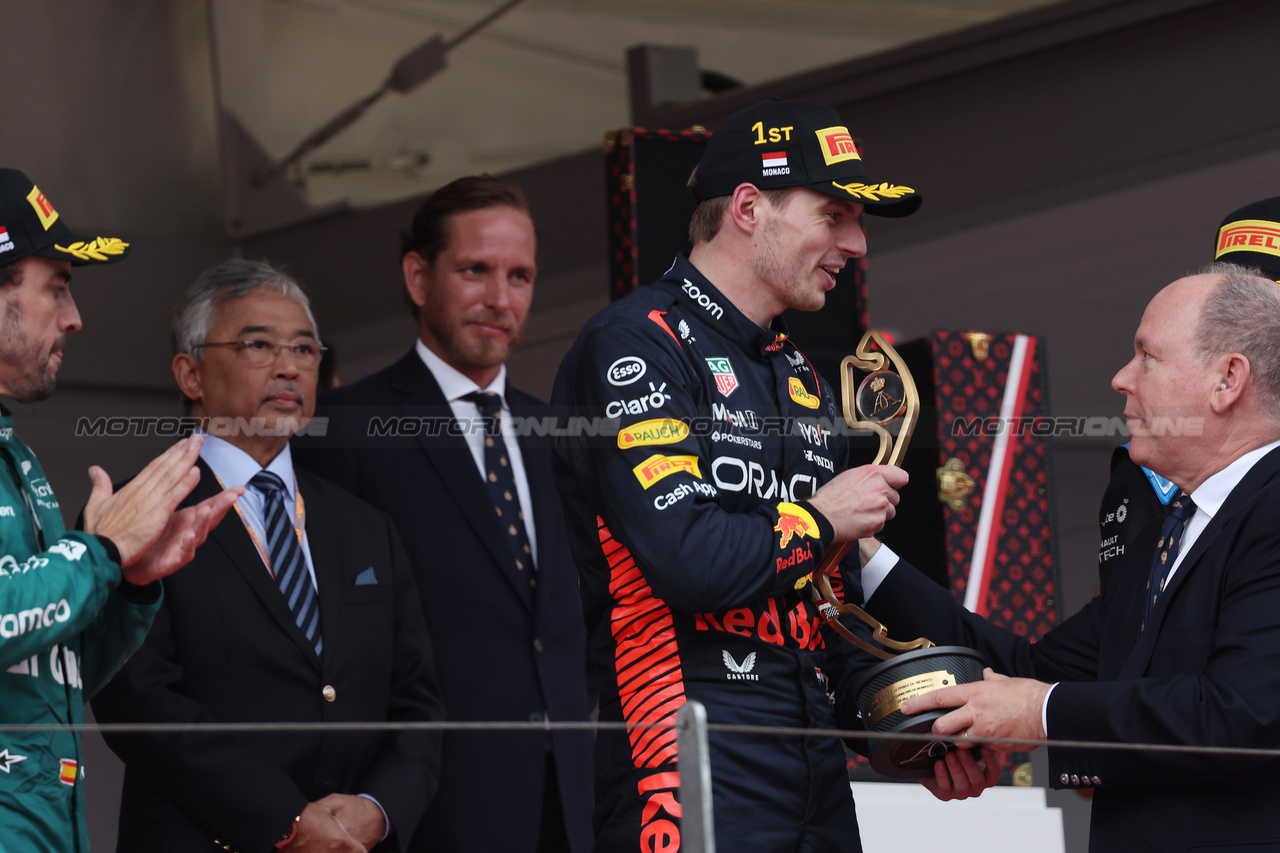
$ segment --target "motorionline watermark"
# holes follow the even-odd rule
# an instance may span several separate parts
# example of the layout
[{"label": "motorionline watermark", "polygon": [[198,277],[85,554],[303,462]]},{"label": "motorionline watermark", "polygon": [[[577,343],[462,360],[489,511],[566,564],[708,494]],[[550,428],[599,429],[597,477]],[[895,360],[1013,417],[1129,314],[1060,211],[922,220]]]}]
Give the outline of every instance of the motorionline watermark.
[{"label": "motorionline watermark", "polygon": [[1180,416],[1154,417],[1147,423],[1135,423],[1132,429],[1124,418],[1119,416],[1046,416],[1011,418],[996,416],[978,417],[957,417],[950,425],[950,435],[954,438],[970,437],[1031,436],[1042,438],[1059,437],[1120,438],[1128,439],[1134,436],[1176,437],[1181,436],[1194,437],[1204,434],[1205,418]]},{"label": "motorionline watermark", "polygon": [[268,436],[327,436],[329,417],[312,417],[304,423],[300,419],[253,417],[132,416],[115,415],[91,417],[82,416],[77,419],[74,433],[77,438],[96,437],[183,437],[192,434],[197,428],[206,434],[221,438]]},{"label": "motorionline watermark", "polygon": [[[717,440],[765,439],[801,435],[820,445],[830,435],[868,436],[870,430],[864,426],[850,426],[845,420],[816,417],[767,417],[735,411],[724,416],[676,419],[659,417],[631,423],[624,430],[618,417],[573,417],[508,415],[504,431],[516,437],[611,437],[639,428],[669,429],[677,423],[679,436]],[[305,421],[289,418],[98,415],[78,417],[74,431],[76,438],[183,437],[197,429],[220,438],[267,436],[328,436],[331,418],[322,415]],[[1124,418],[1117,416],[1048,416],[1013,418],[971,416],[955,418],[947,429],[952,438],[1010,436],[1115,438],[1130,439],[1131,431]],[[447,415],[391,415],[365,417],[359,431],[366,438],[459,437],[484,434],[493,428],[486,418],[458,418]],[[1136,426],[1132,433],[1143,436],[1202,436],[1206,419],[1202,417],[1153,417],[1150,423]],[[891,424],[888,431],[896,433],[901,424]],[[665,437],[678,440],[672,432]]]}]

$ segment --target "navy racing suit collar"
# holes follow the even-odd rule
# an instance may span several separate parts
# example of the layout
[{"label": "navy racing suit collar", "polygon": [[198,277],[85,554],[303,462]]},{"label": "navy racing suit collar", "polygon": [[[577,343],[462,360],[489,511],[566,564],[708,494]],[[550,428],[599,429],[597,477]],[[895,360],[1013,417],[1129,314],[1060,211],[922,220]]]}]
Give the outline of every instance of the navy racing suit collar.
[{"label": "navy racing suit collar", "polygon": [[737,342],[746,350],[766,357],[781,350],[787,335],[786,323],[781,316],[774,318],[770,329],[762,328],[749,319],[682,254],[678,254],[671,267],[657,284],[670,290],[692,316],[699,316],[724,336]]}]

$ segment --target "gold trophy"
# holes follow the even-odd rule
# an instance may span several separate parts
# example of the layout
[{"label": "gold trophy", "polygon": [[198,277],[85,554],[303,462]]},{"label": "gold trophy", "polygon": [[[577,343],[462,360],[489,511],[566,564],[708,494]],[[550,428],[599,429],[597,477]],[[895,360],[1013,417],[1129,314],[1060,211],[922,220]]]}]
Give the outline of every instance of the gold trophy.
[{"label": "gold trophy", "polygon": [[[828,551],[815,575],[810,593],[823,618],[842,637],[883,662],[868,670],[854,688],[859,714],[868,731],[881,736],[869,740],[870,766],[882,775],[900,778],[933,777],[933,763],[955,747],[942,742],[894,741],[892,734],[930,732],[933,722],[947,711],[937,710],[906,717],[899,709],[907,699],[944,687],[981,680],[985,662],[975,650],[958,646],[937,646],[926,637],[904,642],[889,639],[887,627],[855,605],[841,602],[832,590],[829,573],[846,555],[853,543],[843,543]],[[866,331],[854,353],[844,359],[840,369],[845,422],[853,429],[874,433],[880,441],[874,464],[901,465],[920,414],[920,397],[908,368],[890,344],[875,330]],[[862,640],[839,621],[842,614],[855,616],[872,628],[872,639],[884,649]]]}]

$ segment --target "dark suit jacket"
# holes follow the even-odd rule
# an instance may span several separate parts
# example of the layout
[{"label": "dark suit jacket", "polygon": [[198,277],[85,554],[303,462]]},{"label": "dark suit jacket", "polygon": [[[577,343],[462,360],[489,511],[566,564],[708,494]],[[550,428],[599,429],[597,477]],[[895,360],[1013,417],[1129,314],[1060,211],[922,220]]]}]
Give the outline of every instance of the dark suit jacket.
[{"label": "dark suit jacket", "polygon": [[[585,634],[575,565],[569,554],[561,507],[552,481],[550,452],[545,438],[521,437],[519,444],[534,504],[538,571],[516,571],[487,489],[461,436],[447,434],[453,415],[436,381],[414,350],[392,366],[324,397],[317,415],[329,417],[327,436],[295,445],[295,460],[361,496],[393,517],[408,551],[422,597],[450,721],[530,721],[548,713],[552,721],[584,721],[590,712],[585,673]],[[424,816],[414,847],[422,850],[533,853],[539,828],[548,744],[542,732],[446,733],[439,793]],[[559,791],[573,853],[584,853],[591,847],[592,739],[590,732],[556,732],[552,738]],[[547,415],[546,406],[510,386],[506,397],[514,415]]]},{"label": "dark suit jacket", "polygon": [[[98,722],[327,722],[439,720],[443,717],[426,628],[407,560],[389,519],[352,495],[301,470],[297,480],[305,502],[307,534],[319,592],[324,652],[320,661],[299,630],[236,511],[230,511],[188,565],[166,580],[164,602],[144,646],[92,701]],[[411,835],[438,782],[440,735],[421,732],[286,732],[231,734],[189,732],[176,734],[106,735],[107,742],[127,765],[119,825],[120,852],[209,853],[215,839],[247,853],[270,850],[307,803],[332,793],[369,794],[379,800],[401,840]],[[202,480],[185,503],[198,502],[220,490],[212,472],[201,462]],[[377,583],[356,585],[356,578],[372,567]],[[322,695],[327,685],[337,692],[332,702]]]},{"label": "dark suit jacket", "polygon": [[[868,602],[870,611],[902,636],[925,635],[940,643],[959,643],[979,649],[997,671],[1058,683],[1048,702],[1048,732],[1051,739],[1280,748],[1280,449],[1261,459],[1235,488],[1187,554],[1162,595],[1146,628],[1139,634],[1149,562],[1160,527],[1148,525],[1145,548],[1135,548],[1118,564],[1104,593],[1034,644],[994,627],[960,607],[950,593],[904,565],[897,566]],[[1096,750],[1049,749],[1050,781],[1056,787],[1094,787],[1090,849],[1096,851],[1221,849],[1280,850],[1280,761],[1259,758]]]}]

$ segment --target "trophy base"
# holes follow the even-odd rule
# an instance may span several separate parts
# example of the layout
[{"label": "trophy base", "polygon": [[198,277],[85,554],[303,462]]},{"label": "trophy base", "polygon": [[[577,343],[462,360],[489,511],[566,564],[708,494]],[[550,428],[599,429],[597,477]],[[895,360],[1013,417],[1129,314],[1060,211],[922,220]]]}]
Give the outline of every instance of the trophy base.
[{"label": "trophy base", "polygon": [[928,734],[934,721],[948,712],[944,708],[908,716],[899,711],[905,700],[945,687],[980,681],[985,662],[976,650],[958,646],[940,646],[901,654],[872,668],[855,688],[860,717],[869,732],[876,736],[868,741],[870,766],[877,772],[891,778],[921,778],[934,776],[934,763],[956,747],[943,742],[905,741],[894,739],[893,734]]}]

